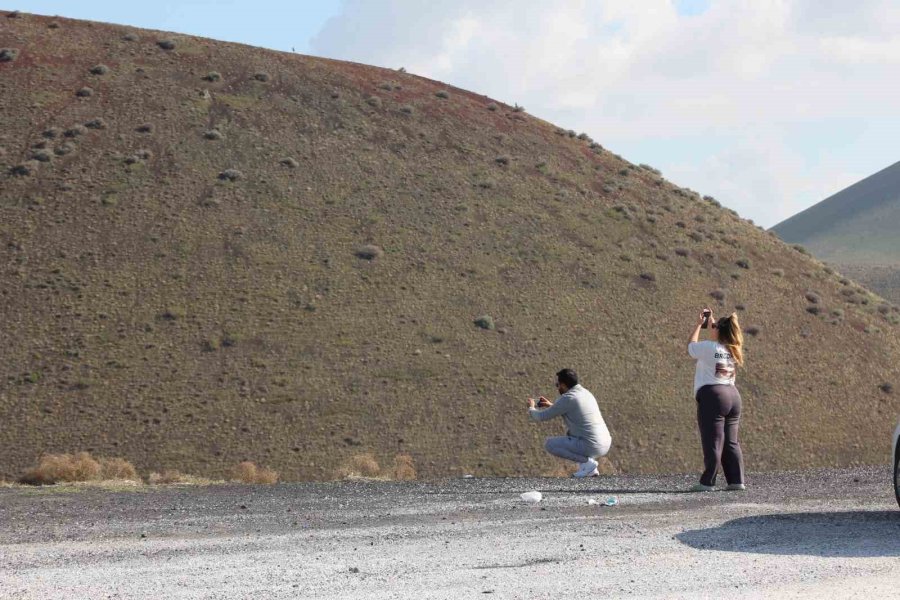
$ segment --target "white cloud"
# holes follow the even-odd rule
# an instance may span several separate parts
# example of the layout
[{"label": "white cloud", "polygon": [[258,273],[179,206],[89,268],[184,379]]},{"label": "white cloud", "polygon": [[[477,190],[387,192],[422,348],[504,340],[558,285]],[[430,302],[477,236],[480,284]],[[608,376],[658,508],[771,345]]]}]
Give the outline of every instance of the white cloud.
[{"label": "white cloud", "polygon": [[[823,159],[821,134],[798,140],[787,136],[857,120],[861,128],[874,119],[892,117],[900,100],[900,86],[890,77],[900,58],[900,46],[894,33],[900,26],[900,8],[888,0],[737,0],[717,2],[701,16],[680,16],[670,0],[613,0],[602,2],[583,0],[461,0],[445,3],[424,3],[413,0],[345,0],[343,12],[328,23],[311,44],[317,54],[390,67],[398,67],[527,107],[531,113],[569,128],[586,131],[608,147],[626,146],[641,155],[625,155],[634,162],[652,162],[674,181],[712,195],[764,225],[771,225],[899,158],[883,153],[891,144],[876,143],[879,153],[860,147],[835,148]],[[654,147],[676,148],[680,138],[691,152],[661,154]],[[900,133],[899,125],[882,133],[895,139]]]}]

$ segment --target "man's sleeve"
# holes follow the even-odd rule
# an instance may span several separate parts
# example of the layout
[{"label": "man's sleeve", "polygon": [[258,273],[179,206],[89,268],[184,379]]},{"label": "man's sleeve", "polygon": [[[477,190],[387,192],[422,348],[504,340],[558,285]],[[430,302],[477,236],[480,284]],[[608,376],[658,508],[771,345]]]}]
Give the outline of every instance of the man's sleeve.
[{"label": "man's sleeve", "polygon": [[705,358],[709,353],[711,348],[713,347],[710,341],[701,341],[699,342],[693,342],[688,345],[688,352],[691,357],[695,359]]},{"label": "man's sleeve", "polygon": [[564,394],[557,399],[550,407],[543,409],[532,408],[529,411],[531,418],[536,421],[543,421],[548,420],[566,413],[568,409],[569,397]]}]

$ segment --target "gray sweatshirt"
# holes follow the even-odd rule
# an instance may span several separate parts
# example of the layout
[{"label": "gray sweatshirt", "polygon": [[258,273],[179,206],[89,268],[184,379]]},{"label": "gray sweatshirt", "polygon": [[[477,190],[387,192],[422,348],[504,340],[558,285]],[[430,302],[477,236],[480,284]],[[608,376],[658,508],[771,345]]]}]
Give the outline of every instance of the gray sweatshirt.
[{"label": "gray sweatshirt", "polygon": [[559,397],[552,406],[544,409],[533,408],[528,411],[534,421],[545,421],[561,415],[568,429],[568,435],[582,440],[597,448],[608,448],[611,444],[611,436],[603,419],[596,399],[588,390],[577,384]]}]

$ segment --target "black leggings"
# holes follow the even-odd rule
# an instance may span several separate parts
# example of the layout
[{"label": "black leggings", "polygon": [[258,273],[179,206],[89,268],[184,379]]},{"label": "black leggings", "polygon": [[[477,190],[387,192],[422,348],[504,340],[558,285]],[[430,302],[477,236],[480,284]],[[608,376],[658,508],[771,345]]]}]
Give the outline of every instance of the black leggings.
[{"label": "black leggings", "polygon": [[715,485],[718,466],[720,462],[728,484],[743,484],[743,460],[738,435],[741,407],[741,397],[736,387],[729,385],[708,385],[700,388],[697,393],[697,416],[703,452],[705,469],[699,482],[710,487]]}]

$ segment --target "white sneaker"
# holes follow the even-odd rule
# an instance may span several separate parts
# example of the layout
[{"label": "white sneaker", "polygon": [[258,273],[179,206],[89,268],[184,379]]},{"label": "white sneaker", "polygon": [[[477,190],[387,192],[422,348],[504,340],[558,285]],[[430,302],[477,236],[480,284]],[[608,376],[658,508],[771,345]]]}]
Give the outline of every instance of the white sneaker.
[{"label": "white sneaker", "polygon": [[696,483],[688,490],[691,492],[710,492],[715,491],[715,487],[702,484],[703,483]]},{"label": "white sneaker", "polygon": [[741,483],[738,483],[734,484],[728,484],[726,489],[729,491],[746,491],[746,487],[745,484]]},{"label": "white sneaker", "polygon": [[573,477],[578,478],[591,477],[600,475],[598,469],[599,464],[595,459],[589,457],[587,461],[581,464],[578,470],[573,475]]}]

